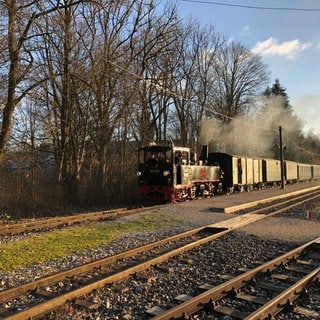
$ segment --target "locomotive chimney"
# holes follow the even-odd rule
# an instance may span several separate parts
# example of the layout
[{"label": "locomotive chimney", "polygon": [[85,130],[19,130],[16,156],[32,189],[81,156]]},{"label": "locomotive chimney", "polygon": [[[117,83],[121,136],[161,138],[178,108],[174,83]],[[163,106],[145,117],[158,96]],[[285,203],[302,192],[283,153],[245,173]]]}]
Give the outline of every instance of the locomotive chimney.
[{"label": "locomotive chimney", "polygon": [[202,148],[201,155],[201,159],[202,161],[206,161],[208,158],[208,145],[203,145]]}]

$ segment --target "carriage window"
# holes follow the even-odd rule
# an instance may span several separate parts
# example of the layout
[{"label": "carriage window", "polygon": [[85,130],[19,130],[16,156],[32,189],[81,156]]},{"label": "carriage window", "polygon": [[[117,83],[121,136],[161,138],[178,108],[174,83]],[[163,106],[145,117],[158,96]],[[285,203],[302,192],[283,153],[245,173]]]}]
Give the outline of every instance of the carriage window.
[{"label": "carriage window", "polygon": [[151,164],[155,165],[162,163],[168,163],[172,161],[172,156],[171,149],[165,148],[146,148],[140,150],[138,155],[140,164]]},{"label": "carriage window", "polygon": [[189,153],[184,151],[176,151],[175,154],[175,164],[188,164],[189,162]]},{"label": "carriage window", "polygon": [[162,163],[166,163],[168,158],[167,159],[167,155],[165,151],[149,151],[147,152],[146,153],[145,162],[148,164],[155,164]]},{"label": "carriage window", "polygon": [[158,164],[158,157],[156,153],[154,152],[147,152],[146,157],[146,164],[149,166],[157,166]]},{"label": "carriage window", "polygon": [[166,161],[167,163],[172,162],[172,156],[171,149],[168,149],[166,152]]},{"label": "carriage window", "polygon": [[144,158],[145,153],[144,150],[139,150],[138,152],[138,156],[139,164],[141,164],[145,163],[145,156]]},{"label": "carriage window", "polygon": [[157,156],[159,162],[161,163],[165,163],[166,161],[166,154],[163,152],[158,152],[156,156]]}]

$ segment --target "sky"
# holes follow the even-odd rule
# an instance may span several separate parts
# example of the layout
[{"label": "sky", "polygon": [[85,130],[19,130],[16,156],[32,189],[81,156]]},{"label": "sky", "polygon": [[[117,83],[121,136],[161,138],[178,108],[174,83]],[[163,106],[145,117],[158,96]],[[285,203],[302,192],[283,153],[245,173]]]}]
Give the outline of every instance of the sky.
[{"label": "sky", "polygon": [[[179,15],[184,18],[192,17],[204,24],[212,24],[218,33],[223,35],[230,40],[239,42],[257,54],[262,55],[262,60],[267,66],[270,73],[270,88],[277,78],[285,89],[291,105],[296,115],[302,120],[304,132],[308,133],[310,131],[320,137],[320,15],[320,0],[202,0],[178,0]],[[250,8],[250,7],[257,7],[266,9]]]}]

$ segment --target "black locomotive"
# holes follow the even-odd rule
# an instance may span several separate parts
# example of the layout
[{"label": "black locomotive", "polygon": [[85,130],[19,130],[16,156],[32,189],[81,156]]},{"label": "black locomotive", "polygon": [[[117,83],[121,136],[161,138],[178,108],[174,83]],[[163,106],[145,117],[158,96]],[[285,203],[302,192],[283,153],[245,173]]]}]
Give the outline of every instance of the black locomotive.
[{"label": "black locomotive", "polygon": [[[148,201],[160,203],[165,202],[172,202],[201,197],[209,197],[221,193],[232,193],[236,191],[249,191],[253,189],[277,185],[281,183],[281,164],[280,160],[245,157],[217,152],[208,152],[208,148],[204,146],[199,160],[196,154],[191,152],[190,148],[176,146],[171,142],[158,144],[153,143],[138,150],[138,157],[139,165],[137,174],[139,183],[138,192],[141,199]],[[297,163],[292,161],[284,161],[282,170],[285,183],[289,184],[307,180],[316,180],[320,178],[320,165],[313,165]]]}]

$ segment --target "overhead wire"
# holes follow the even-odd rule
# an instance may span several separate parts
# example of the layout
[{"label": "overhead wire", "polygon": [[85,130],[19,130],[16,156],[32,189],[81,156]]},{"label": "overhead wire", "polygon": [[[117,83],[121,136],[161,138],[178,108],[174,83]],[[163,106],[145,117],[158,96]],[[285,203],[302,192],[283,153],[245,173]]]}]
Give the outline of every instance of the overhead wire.
[{"label": "overhead wire", "polygon": [[240,8],[248,9],[263,10],[285,11],[295,11],[314,12],[319,12],[320,8],[303,8],[283,7],[275,7],[259,6],[247,5],[230,3],[218,2],[214,1],[196,0],[181,0],[179,1],[186,2],[202,4],[207,4],[220,6],[224,6]]},{"label": "overhead wire", "polygon": [[304,148],[300,145],[294,141],[286,135],[283,135],[283,137],[289,141],[291,143],[302,151],[308,154],[315,156],[320,156],[320,154],[319,153],[315,153]]}]

